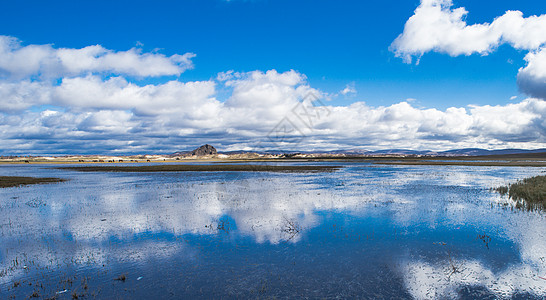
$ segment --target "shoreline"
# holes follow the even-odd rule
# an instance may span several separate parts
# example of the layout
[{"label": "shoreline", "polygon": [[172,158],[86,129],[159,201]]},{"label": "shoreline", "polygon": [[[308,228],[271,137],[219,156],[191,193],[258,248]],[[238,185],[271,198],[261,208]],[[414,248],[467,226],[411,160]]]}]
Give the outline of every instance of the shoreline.
[{"label": "shoreline", "polygon": [[259,162],[270,163],[276,163],[299,162],[303,163],[324,162],[337,162],[341,163],[350,162],[364,162],[379,165],[404,165],[408,166],[415,165],[446,166],[489,166],[512,167],[546,167],[546,159],[534,157],[489,157],[425,157],[421,158],[409,157],[320,157],[298,158],[229,158],[208,157],[191,159],[158,159],[154,160],[136,159],[104,159],[80,160],[55,159],[43,160],[45,159],[28,160],[0,161],[0,166],[5,165],[66,165],[70,164],[79,165],[92,165],[109,166],[113,167],[120,164],[150,164],[150,166],[167,164],[182,165],[193,165],[193,163],[228,164],[232,163],[238,165],[246,163],[255,163]]},{"label": "shoreline", "polygon": [[0,188],[20,187],[23,186],[39,184],[43,184],[58,183],[67,181],[67,179],[48,177],[40,177],[6,176],[0,176]]},{"label": "shoreline", "polygon": [[223,164],[201,165],[203,164],[168,164],[170,165],[132,166],[89,166],[67,167],[61,167],[57,169],[70,170],[82,172],[285,172],[289,173],[312,172],[329,172],[337,170],[342,166],[291,165],[286,165],[282,166],[276,165],[263,165],[235,164],[231,165]]}]

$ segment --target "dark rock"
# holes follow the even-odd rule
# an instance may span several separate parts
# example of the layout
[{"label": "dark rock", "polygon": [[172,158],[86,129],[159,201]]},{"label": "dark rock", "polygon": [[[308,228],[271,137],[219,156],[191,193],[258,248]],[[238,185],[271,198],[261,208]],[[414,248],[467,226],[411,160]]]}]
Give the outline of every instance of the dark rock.
[{"label": "dark rock", "polygon": [[193,156],[198,156],[215,155],[217,154],[217,150],[212,146],[208,144],[206,144],[192,151],[191,154]]}]

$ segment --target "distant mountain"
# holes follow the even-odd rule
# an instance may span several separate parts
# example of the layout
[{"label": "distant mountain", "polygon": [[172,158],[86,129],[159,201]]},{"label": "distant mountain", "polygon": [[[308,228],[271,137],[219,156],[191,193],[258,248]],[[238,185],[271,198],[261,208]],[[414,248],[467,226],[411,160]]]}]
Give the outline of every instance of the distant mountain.
[{"label": "distant mountain", "polygon": [[361,150],[356,151],[354,150],[348,150],[332,151],[331,153],[351,155],[419,155],[442,156],[476,156],[499,155],[519,154],[542,153],[546,153],[546,149],[537,149],[533,150],[517,149],[488,150],[478,148],[467,148],[463,149],[457,149],[445,151],[433,151],[425,150],[421,151],[417,150],[399,149],[388,149],[371,151]]},{"label": "distant mountain", "polygon": [[410,155],[433,155],[437,154],[437,152],[429,151],[407,150],[409,149],[386,149],[388,150],[383,150],[371,151],[370,154],[391,154]]},{"label": "distant mountain", "polygon": [[192,151],[191,154],[193,156],[198,156],[215,155],[217,154],[217,150],[212,146],[208,144],[206,144]]},{"label": "distant mountain", "polygon": [[460,155],[469,156],[476,156],[497,155],[520,154],[539,153],[546,152],[546,149],[524,150],[526,149],[510,149],[494,150],[490,150],[475,148],[469,148],[465,149],[461,149],[451,150],[438,153],[441,155],[447,155],[462,156]]},{"label": "distant mountain", "polygon": [[357,149],[336,150],[326,151],[304,151],[282,150],[245,151],[247,150],[234,151],[218,152],[213,146],[206,144],[192,151],[183,151],[172,154],[172,156],[192,156],[215,155],[219,153],[227,155],[264,154],[262,155],[285,155],[304,154],[309,155],[313,154],[320,155],[335,155],[358,156],[391,155],[417,155],[421,156],[425,155],[430,156],[477,156],[500,155],[514,155],[521,154],[546,153],[546,149],[536,149],[532,150],[516,149],[489,150],[478,148],[471,148],[457,149],[445,151],[416,150],[402,149],[388,149],[369,151],[371,150]]},{"label": "distant mountain", "polygon": [[172,156],[200,156],[215,155],[218,153],[215,147],[212,146],[208,144],[203,145],[198,148],[197,148],[192,151],[187,151],[177,152],[170,155]]}]

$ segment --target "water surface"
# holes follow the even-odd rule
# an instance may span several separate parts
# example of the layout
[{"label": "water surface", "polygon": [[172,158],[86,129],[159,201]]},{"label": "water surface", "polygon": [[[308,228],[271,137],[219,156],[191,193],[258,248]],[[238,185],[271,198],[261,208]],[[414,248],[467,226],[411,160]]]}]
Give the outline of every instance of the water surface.
[{"label": "water surface", "polygon": [[330,173],[209,172],[153,173],[89,173],[55,169],[55,165],[14,165],[0,167],[0,175],[54,177],[71,179],[64,183],[0,189],[0,298],[24,298],[33,295],[70,299],[74,295],[101,298],[268,298],[405,298],[426,299],[449,298],[476,299],[519,298],[544,299],[546,293],[546,264],[546,214],[541,211],[525,211],[514,209],[510,200],[488,190],[525,177],[543,174],[542,168],[435,166],[382,166],[355,162],[343,164],[343,169]]}]

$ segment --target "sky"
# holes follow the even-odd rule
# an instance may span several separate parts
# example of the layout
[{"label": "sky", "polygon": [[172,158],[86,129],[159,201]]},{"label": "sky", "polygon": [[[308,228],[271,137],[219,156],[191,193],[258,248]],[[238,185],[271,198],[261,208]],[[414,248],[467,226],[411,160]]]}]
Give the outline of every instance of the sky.
[{"label": "sky", "polygon": [[540,1],[407,0],[402,1],[246,0],[132,1],[21,1],[4,1],[0,15],[0,155],[116,154],[171,153],[210,143],[222,151],[241,150],[294,150],[383,149],[446,150],[464,148],[504,149],[509,148],[536,149],[546,147],[546,9]]}]

